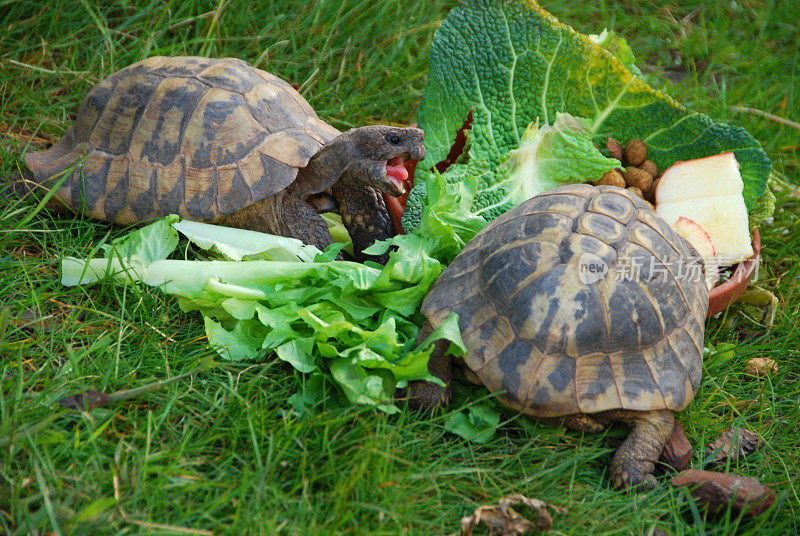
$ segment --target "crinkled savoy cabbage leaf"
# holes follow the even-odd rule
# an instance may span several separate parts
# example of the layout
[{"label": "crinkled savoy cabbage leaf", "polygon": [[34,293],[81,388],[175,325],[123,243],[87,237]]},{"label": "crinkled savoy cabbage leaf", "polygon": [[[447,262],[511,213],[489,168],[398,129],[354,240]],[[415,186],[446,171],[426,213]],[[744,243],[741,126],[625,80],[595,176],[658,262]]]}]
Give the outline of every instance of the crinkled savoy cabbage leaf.
[{"label": "crinkled savoy cabbage leaf", "polygon": [[[634,75],[610,53],[543,10],[533,2],[498,0],[465,0],[450,12],[436,33],[432,44],[428,82],[419,111],[418,121],[425,134],[427,161],[433,163],[444,160],[464,119],[473,107],[471,157],[487,161],[496,167],[508,152],[518,147],[527,126],[538,119],[552,124],[558,111],[590,119],[590,132],[599,145],[604,146],[605,136],[611,136],[621,141],[636,137],[647,142],[650,157],[662,170],[676,162],[731,151],[737,156],[745,186],[743,194],[749,211],[753,211],[764,194],[771,164],[758,142],[742,128],[712,121],[708,116],[689,110]],[[419,213],[420,196],[411,195],[407,211]]]},{"label": "crinkled savoy cabbage leaf", "polygon": [[552,125],[533,122],[527,127],[518,147],[507,152],[499,165],[495,166],[487,159],[476,157],[469,151],[470,158],[457,161],[449,167],[444,178],[429,170],[421,170],[417,175],[418,187],[411,192],[403,220],[404,227],[419,235],[431,238],[437,244],[430,253],[448,264],[463,247],[485,224],[522,202],[547,190],[561,185],[599,179],[607,172],[621,166],[620,161],[604,156],[595,145],[587,129],[587,120],[574,117],[570,114],[557,112]]}]

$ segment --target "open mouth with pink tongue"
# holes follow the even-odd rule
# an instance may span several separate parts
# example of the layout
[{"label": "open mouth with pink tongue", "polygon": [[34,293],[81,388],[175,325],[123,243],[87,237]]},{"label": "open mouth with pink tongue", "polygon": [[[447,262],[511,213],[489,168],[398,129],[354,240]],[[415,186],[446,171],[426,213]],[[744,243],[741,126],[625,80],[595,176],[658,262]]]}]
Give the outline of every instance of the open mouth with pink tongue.
[{"label": "open mouth with pink tongue", "polygon": [[406,158],[406,155],[400,155],[388,160],[386,166],[386,172],[391,182],[397,187],[400,192],[400,194],[405,193],[405,182],[408,178],[409,174],[403,164]]}]

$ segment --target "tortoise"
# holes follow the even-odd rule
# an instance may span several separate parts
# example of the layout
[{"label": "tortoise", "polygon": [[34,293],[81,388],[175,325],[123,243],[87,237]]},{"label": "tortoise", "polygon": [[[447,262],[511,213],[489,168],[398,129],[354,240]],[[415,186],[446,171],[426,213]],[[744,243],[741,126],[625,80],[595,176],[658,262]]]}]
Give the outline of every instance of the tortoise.
[{"label": "tortoise", "polygon": [[[500,216],[474,237],[431,287],[420,308],[426,320],[417,340],[422,341],[454,311],[468,352],[463,358],[466,377],[500,394],[499,400],[529,417],[560,423],[578,431],[599,432],[614,420],[629,424],[633,429],[610,461],[610,478],[614,488],[654,487],[653,467],[674,427],[674,412],[685,408],[693,398],[701,379],[703,340],[708,299],[702,257],[642,200],[619,187],[579,184],[550,189]],[[447,405],[451,395],[451,359],[440,340],[429,361],[429,371],[445,383],[444,387],[430,381],[411,382],[407,393],[413,406]]]},{"label": "tortoise", "polygon": [[51,186],[63,180],[55,195],[72,209],[85,211],[101,220],[129,224],[174,213],[186,218],[294,237],[323,249],[333,241],[326,225],[316,211],[328,209],[337,203],[357,254],[378,239],[394,236],[394,227],[378,190],[394,197],[403,194],[404,160],[424,158],[423,133],[418,129],[373,124],[341,132],[321,120],[306,100],[288,83],[237,58],[214,59],[199,57],[150,57],[114,73],[92,88],[81,104],[75,122],[52,148],[25,156],[35,183]]}]

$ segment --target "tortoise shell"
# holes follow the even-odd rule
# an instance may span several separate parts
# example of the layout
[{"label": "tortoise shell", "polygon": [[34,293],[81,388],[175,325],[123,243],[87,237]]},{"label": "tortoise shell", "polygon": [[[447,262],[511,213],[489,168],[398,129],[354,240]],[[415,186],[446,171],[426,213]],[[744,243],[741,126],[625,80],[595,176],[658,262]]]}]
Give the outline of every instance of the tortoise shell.
[{"label": "tortoise shell", "polygon": [[68,173],[56,195],[68,205],[103,220],[130,223],[174,213],[199,221],[214,221],[282,190],[294,181],[298,171],[325,144],[340,133],[320,119],[305,99],[286,82],[241,60],[194,57],[150,57],[110,75],[91,90],[81,104],[74,124],[50,150],[27,155],[26,160],[36,182],[58,181],[62,172]]},{"label": "tortoise shell", "polygon": [[617,187],[580,185],[557,187],[527,201],[494,220],[467,245],[434,284],[422,305],[422,311],[434,328],[440,325],[452,310],[458,314],[462,336],[468,350],[464,363],[490,391],[505,391],[504,401],[529,415],[543,417],[593,413],[617,409],[643,411],[665,409],[680,410],[690,403],[700,383],[705,318],[708,302],[702,258],[640,199]]}]

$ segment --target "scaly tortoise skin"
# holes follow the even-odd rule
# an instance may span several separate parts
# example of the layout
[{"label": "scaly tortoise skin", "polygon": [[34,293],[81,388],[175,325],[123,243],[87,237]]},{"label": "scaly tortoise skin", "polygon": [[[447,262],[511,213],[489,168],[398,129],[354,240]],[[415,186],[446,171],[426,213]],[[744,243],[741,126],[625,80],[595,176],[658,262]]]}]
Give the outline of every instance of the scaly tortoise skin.
[{"label": "scaly tortoise skin", "polygon": [[[527,201],[493,221],[470,242],[433,285],[420,308],[428,322],[421,333],[420,341],[455,311],[469,353],[463,359],[470,377],[493,392],[504,391],[501,401],[533,418],[562,418],[566,426],[584,431],[600,431],[611,421],[624,421],[634,428],[611,461],[610,477],[614,487],[654,487],[653,467],[674,426],[673,412],[687,407],[700,384],[705,317],[708,304],[701,257],[641,200],[619,187],[579,185],[557,187]],[[448,384],[447,389],[426,381],[411,384],[409,396],[417,406],[449,403],[451,370],[443,347],[438,343],[428,369]],[[580,265],[599,258],[609,266],[605,276],[580,275]]]},{"label": "scaly tortoise skin", "polygon": [[391,220],[375,187],[393,196],[403,192],[387,175],[387,160],[424,157],[421,130],[375,125],[340,132],[320,119],[305,99],[286,82],[239,59],[213,59],[198,57],[150,57],[110,75],[90,91],[79,108],[76,121],[51,149],[25,156],[35,182],[51,186],[65,172],[69,174],[55,195],[71,208],[85,211],[95,218],[124,224],[135,223],[173,213],[192,220],[214,222],[295,237],[323,248],[332,241],[326,226],[313,207],[313,197],[322,193],[335,196],[358,250],[393,234]]}]

